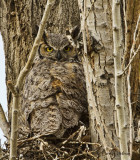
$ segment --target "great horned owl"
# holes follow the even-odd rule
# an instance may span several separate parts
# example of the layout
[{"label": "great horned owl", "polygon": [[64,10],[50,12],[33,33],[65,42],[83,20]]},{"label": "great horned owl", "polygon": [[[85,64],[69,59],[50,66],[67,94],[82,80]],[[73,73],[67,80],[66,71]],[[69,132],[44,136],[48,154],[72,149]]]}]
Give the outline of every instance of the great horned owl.
[{"label": "great horned owl", "polygon": [[87,109],[87,105],[86,90],[85,81],[82,64],[77,61],[77,53],[75,49],[71,44],[67,37],[64,35],[50,33],[46,33],[43,37],[39,47],[38,54],[35,60],[33,67],[29,73],[26,79],[24,88],[23,99],[23,105],[22,103],[24,113],[26,118],[25,118],[31,129],[35,134],[55,135],[57,137],[62,137],[64,133],[67,129],[78,125],[79,120],[81,116]]}]

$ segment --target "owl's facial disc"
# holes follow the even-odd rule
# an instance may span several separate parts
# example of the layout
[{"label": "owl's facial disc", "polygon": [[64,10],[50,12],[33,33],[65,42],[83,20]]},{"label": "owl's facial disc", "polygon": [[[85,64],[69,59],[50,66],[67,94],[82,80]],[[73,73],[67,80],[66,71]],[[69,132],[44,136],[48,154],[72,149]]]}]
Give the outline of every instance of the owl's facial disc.
[{"label": "owl's facial disc", "polygon": [[53,46],[52,48],[51,46],[44,44],[46,43],[42,43],[39,48],[39,55],[43,57],[47,57],[54,52]]},{"label": "owl's facial disc", "polygon": [[69,59],[70,56],[71,58],[71,52],[72,54],[73,47],[70,45],[69,44],[65,46],[61,46],[60,48],[56,48],[49,45],[43,42],[42,42],[39,48],[39,52],[40,58],[46,58],[56,61],[65,61]]}]

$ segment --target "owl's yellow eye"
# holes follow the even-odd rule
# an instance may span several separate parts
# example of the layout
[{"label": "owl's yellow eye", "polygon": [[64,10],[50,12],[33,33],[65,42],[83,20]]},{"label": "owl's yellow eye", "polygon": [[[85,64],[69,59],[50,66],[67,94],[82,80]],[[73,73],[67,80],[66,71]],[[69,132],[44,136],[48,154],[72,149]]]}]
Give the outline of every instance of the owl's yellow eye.
[{"label": "owl's yellow eye", "polygon": [[68,52],[69,50],[70,52],[70,47],[66,46],[64,49],[64,51]]},{"label": "owl's yellow eye", "polygon": [[51,47],[46,47],[46,51],[48,52],[52,52],[53,50],[53,48]]}]

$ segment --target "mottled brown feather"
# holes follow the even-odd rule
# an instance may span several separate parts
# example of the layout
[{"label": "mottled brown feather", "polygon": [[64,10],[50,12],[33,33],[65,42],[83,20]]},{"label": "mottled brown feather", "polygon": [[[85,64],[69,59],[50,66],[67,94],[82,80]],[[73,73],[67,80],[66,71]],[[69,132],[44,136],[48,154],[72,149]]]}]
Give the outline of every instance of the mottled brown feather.
[{"label": "mottled brown feather", "polygon": [[25,116],[26,123],[28,123],[31,129],[34,134],[44,134],[48,135],[52,134],[58,137],[62,137],[66,129],[73,127],[78,124],[79,120],[81,116],[87,109],[87,105],[86,90],[85,81],[82,64],[79,62],[70,62],[69,60],[63,61],[57,61],[44,56],[43,60],[38,57],[35,61],[35,63],[32,69],[29,73],[26,79],[24,89],[22,105],[22,110]]}]

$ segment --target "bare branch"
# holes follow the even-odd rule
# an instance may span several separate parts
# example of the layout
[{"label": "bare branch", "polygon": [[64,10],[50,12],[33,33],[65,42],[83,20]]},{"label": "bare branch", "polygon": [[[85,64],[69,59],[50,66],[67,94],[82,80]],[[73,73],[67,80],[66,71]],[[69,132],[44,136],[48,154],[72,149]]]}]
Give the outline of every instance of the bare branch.
[{"label": "bare branch", "polygon": [[19,95],[15,95],[13,98],[13,102],[12,115],[11,131],[10,144],[10,160],[16,160],[17,152],[17,145],[18,129],[18,111],[19,105],[18,107],[19,103]]},{"label": "bare branch", "polygon": [[126,0],[123,0],[124,15],[125,17],[124,16],[125,24],[125,48],[122,65],[124,68],[125,64],[127,65],[129,58],[129,53],[131,48],[132,42],[132,30],[133,14],[133,9],[131,8],[134,8],[134,1],[127,1],[127,8],[126,5]]},{"label": "bare branch", "polygon": [[117,137],[119,137],[118,122],[117,121],[117,112],[118,111],[114,110],[114,117],[115,125],[115,129]]},{"label": "bare branch", "polygon": [[78,141],[70,141],[67,143],[74,144],[87,144],[96,146],[101,147],[101,144],[97,143],[86,142],[80,141],[82,142]]},{"label": "bare branch", "polygon": [[[140,45],[138,47],[136,51],[134,51],[135,46],[137,41],[139,38],[140,34],[139,29],[140,19],[140,15],[139,15],[136,26],[134,33],[133,39],[133,43],[131,48],[130,51],[130,59],[128,64],[123,71],[123,72],[118,75],[118,76],[122,76],[127,70],[133,61],[136,55],[139,53]],[[124,55],[124,59],[125,61],[125,57]],[[134,54],[132,57],[133,52]]]},{"label": "bare branch", "polygon": [[[139,27],[138,28],[140,21],[140,16],[139,14],[139,18],[138,18],[134,34],[133,38],[133,42],[134,42],[131,48],[130,55],[130,59],[129,63],[125,69],[124,72],[128,69],[127,79],[128,91],[128,101],[130,120],[130,127],[129,131],[130,137],[130,141],[129,145],[130,143],[129,147],[130,153],[130,157],[132,160],[132,155],[133,139],[133,130],[134,132],[133,123],[132,109],[131,96],[131,88],[130,81],[131,69],[131,67],[132,69],[131,64],[134,59],[134,58],[137,54],[138,53],[139,53],[140,48],[140,44],[138,47],[136,51],[134,53],[134,47],[136,43],[137,39],[137,37],[139,37],[140,32],[138,31]],[[134,54],[132,57],[133,52]]]},{"label": "bare branch", "polygon": [[122,76],[118,76],[118,74],[122,72],[121,57],[121,36],[121,23],[120,6],[120,1],[118,0],[113,0],[112,11],[113,29],[113,33],[114,51],[114,60],[115,78],[115,95],[116,97],[115,108],[117,112],[117,116],[119,132],[119,140],[121,156],[121,160],[126,160],[130,159],[130,156],[128,152],[128,143],[126,121],[125,103],[123,92],[123,78]]},{"label": "bare branch", "polygon": [[17,95],[18,94],[12,82],[13,81],[8,80],[10,81],[7,81],[7,84],[9,88],[13,95]]},{"label": "bare branch", "polygon": [[9,137],[9,123],[8,123],[3,109],[0,103],[0,127],[2,130],[4,134],[8,139]]},{"label": "bare branch", "polygon": [[129,128],[130,140],[129,146],[130,150],[129,148],[130,156],[131,160],[132,158],[132,152],[133,138],[133,121],[132,112],[131,97],[131,90],[130,81],[131,67],[131,63],[130,63],[128,72],[127,77],[128,92],[128,99],[129,113],[130,117],[129,115],[130,121],[130,130]]},{"label": "bare branch", "polygon": [[[137,33],[139,32],[137,32],[139,28],[140,19],[140,15],[139,15],[136,26],[134,34],[133,40],[136,41],[138,34]],[[133,49],[133,48],[132,47],[132,49]]]},{"label": "bare branch", "polygon": [[77,139],[78,141],[82,141],[81,140],[82,135],[85,135],[86,127],[85,126],[81,126],[80,129]]},{"label": "bare branch", "polygon": [[21,71],[16,84],[16,88],[19,88],[19,90],[21,89],[22,85],[24,79],[31,67],[35,56],[39,45],[41,39],[44,31],[44,28],[49,16],[49,13],[53,4],[54,4],[55,0],[48,0],[47,3],[44,13],[44,15],[43,16],[40,24],[38,33],[36,38],[35,39],[33,46],[29,55],[28,61],[27,62],[25,66],[22,71]]},{"label": "bare branch", "polygon": [[122,73],[118,74],[118,76],[122,76],[128,69],[131,64],[138,53],[139,53],[140,49],[140,44],[135,52],[133,50],[134,54],[131,58],[130,56],[130,60],[128,64],[125,69],[124,69]]},{"label": "bare branch", "polygon": [[15,88],[10,81],[9,86],[14,96],[13,99],[12,116],[11,132],[10,145],[10,160],[16,160],[17,154],[17,145],[18,127],[18,118],[19,102],[19,98],[21,90],[23,83],[25,77],[29,71],[33,63],[34,58],[38,48],[41,38],[42,37],[46,22],[49,16],[49,13],[53,4],[54,4],[55,0],[48,0],[45,9],[44,14],[43,16],[40,24],[38,33],[33,45],[33,46],[29,55],[28,61],[23,69],[20,73],[16,83]]}]

